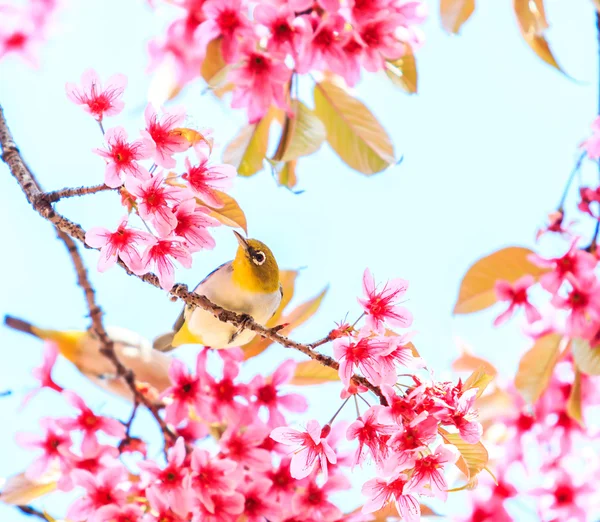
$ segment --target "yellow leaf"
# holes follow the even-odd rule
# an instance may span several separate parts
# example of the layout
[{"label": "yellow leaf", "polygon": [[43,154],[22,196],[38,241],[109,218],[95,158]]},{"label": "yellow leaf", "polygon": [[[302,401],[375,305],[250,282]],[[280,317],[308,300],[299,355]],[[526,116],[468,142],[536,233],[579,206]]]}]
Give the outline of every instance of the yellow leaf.
[{"label": "yellow leaf", "polygon": [[309,155],[317,151],[325,140],[327,135],[325,127],[321,121],[311,109],[298,100],[292,100],[291,106],[294,116],[292,117],[286,114],[280,141],[272,160],[286,162],[294,160],[300,157]]},{"label": "yellow leaf", "polygon": [[474,444],[469,444],[463,441],[458,433],[450,433],[442,428],[438,428],[439,433],[446,442],[456,447],[460,453],[456,466],[464,473],[467,478],[468,483],[471,483],[475,478],[486,466],[488,462],[488,452],[481,442]]},{"label": "yellow leaf", "polygon": [[251,176],[263,169],[263,161],[267,153],[269,138],[269,132],[275,111],[271,108],[263,118],[257,123],[245,126],[229,145],[228,145],[223,154],[223,162],[234,165],[237,169],[240,176]]},{"label": "yellow leaf", "polygon": [[473,13],[475,8],[475,0],[441,0],[440,5],[440,14],[443,28],[450,33],[457,34],[462,26],[470,17]]},{"label": "yellow leaf", "polygon": [[514,0],[514,9],[522,35],[526,42],[535,53],[545,62],[560,71],[564,73],[554,57],[544,34],[548,27],[544,9],[543,0]]},{"label": "yellow leaf", "polygon": [[385,66],[385,70],[386,74],[393,84],[399,87],[406,92],[410,94],[417,93],[418,87],[418,76],[415,57],[410,46],[405,44],[405,54],[396,60],[386,61]]},{"label": "yellow leaf", "polygon": [[339,376],[337,371],[329,367],[323,365],[315,360],[311,360],[298,363],[293,377],[289,384],[298,385],[313,385],[322,383],[339,381]]},{"label": "yellow leaf", "polygon": [[461,354],[452,364],[452,369],[456,372],[465,372],[469,371],[471,372],[483,366],[485,373],[492,377],[497,376],[497,369],[487,360],[474,355],[468,351],[468,349],[465,345],[461,343]]},{"label": "yellow leaf", "polygon": [[192,147],[196,145],[201,142],[206,143],[212,152],[213,143],[212,139],[207,139],[204,135],[197,131],[193,129],[187,128],[175,128],[169,133],[182,137],[188,141]]},{"label": "yellow leaf", "polygon": [[[293,297],[295,289],[295,282],[298,275],[298,271],[284,270],[280,272],[280,283],[282,287],[283,294],[281,303],[272,317],[265,325],[270,328],[278,325],[285,309]],[[257,336],[243,347],[243,349],[246,359],[253,357],[263,352],[271,343],[271,341],[259,336]]]},{"label": "yellow leaf", "polygon": [[471,266],[462,280],[457,301],[454,310],[454,314],[465,314],[479,311],[489,307],[496,302],[495,285],[497,280],[504,280],[513,283],[525,275],[531,275],[537,278],[547,270],[536,266],[526,258],[534,252],[526,248],[518,247],[507,247],[477,261]]},{"label": "yellow leaf", "polygon": [[[303,324],[315,314],[319,307],[327,291],[326,287],[321,293],[297,307],[289,313],[280,317],[277,323],[282,324],[288,323],[289,325],[279,331],[283,335],[288,335],[293,330]],[[253,357],[263,352],[266,348],[272,344],[272,340],[261,338],[259,340],[255,339],[242,347],[246,359]]]},{"label": "yellow leaf", "polygon": [[515,386],[527,402],[531,404],[535,403],[543,393],[547,387],[560,354],[560,344],[563,336],[557,334],[548,334],[537,340],[529,351],[524,354],[520,361],[518,370],[515,379]]},{"label": "yellow leaf", "polygon": [[572,385],[570,394],[567,402],[566,411],[570,418],[579,423],[582,428],[584,427],[584,423],[582,411],[581,394],[581,374],[579,370],[575,369],[574,381]]},{"label": "yellow leaf", "polygon": [[224,225],[235,228],[242,228],[247,233],[247,221],[244,213],[235,199],[227,194],[217,190],[213,190],[217,197],[223,202],[223,206],[219,208],[214,208],[202,202],[202,204],[206,206],[211,210],[209,215],[220,221]]},{"label": "yellow leaf", "polygon": [[0,481],[0,501],[6,504],[15,505],[26,505],[37,499],[54,491],[57,486],[57,482],[60,477],[60,473],[58,469],[46,471],[40,478],[33,481],[29,479],[22,473],[12,476],[5,480]]},{"label": "yellow leaf", "polygon": [[588,341],[579,338],[571,340],[571,348],[574,360],[577,367],[582,373],[589,375],[600,375],[600,347],[591,347]]},{"label": "yellow leaf", "polygon": [[489,384],[494,378],[492,375],[488,375],[485,370],[485,366],[481,366],[471,374],[467,380],[463,384],[462,388],[464,391],[476,388],[478,389],[476,396],[477,399],[482,395],[486,388]]},{"label": "yellow leaf", "polygon": [[325,125],[327,132],[327,139],[330,145],[343,161],[351,167],[364,174],[371,174],[379,172],[385,169],[395,162],[393,146],[387,133],[365,105],[351,96],[343,89],[329,82],[322,82],[315,85],[314,93],[315,107],[316,114]]},{"label": "yellow leaf", "polygon": [[296,169],[297,165],[297,160],[291,160],[293,161],[286,162],[279,172],[278,175],[278,181],[280,185],[285,186],[289,188],[293,188],[297,183]]},{"label": "yellow leaf", "polygon": [[235,88],[233,84],[226,84],[227,73],[232,69],[232,65],[228,65],[224,60],[221,51],[221,37],[210,41],[206,50],[206,55],[201,67],[200,72],[208,86],[217,97],[221,97],[225,93]]}]

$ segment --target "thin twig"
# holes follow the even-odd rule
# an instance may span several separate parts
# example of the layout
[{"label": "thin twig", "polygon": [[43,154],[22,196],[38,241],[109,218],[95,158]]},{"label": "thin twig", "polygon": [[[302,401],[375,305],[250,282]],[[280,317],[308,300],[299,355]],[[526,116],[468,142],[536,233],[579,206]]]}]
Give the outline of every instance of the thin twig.
[{"label": "thin twig", "polygon": [[36,517],[45,521],[48,522],[48,518],[43,512],[36,509],[30,506],[26,505],[18,505],[15,507],[23,513],[30,516]]},{"label": "thin twig", "polygon": [[116,190],[103,184],[93,186],[85,187],[67,188],[46,193],[44,197],[49,203],[53,203],[65,198],[78,197],[86,195],[93,194],[103,191]]},{"label": "thin twig", "polygon": [[[59,231],[85,244],[85,232],[82,227],[66,218],[54,210],[26,167],[11,134],[0,105],[0,144],[2,148],[2,158],[21,187],[26,197],[38,214],[53,223]],[[338,370],[339,364],[331,357],[315,351],[314,348],[330,341],[330,336],[310,344],[299,343],[279,334],[277,330],[268,328],[255,322],[252,317],[227,310],[213,303],[207,297],[189,291],[186,284],[174,284],[169,293],[192,307],[199,307],[210,312],[220,321],[232,324],[240,329],[249,329],[261,336],[285,347],[297,350],[325,366]],[[105,350],[105,355],[111,359],[117,369],[118,375],[123,376],[133,390],[143,398],[141,402],[147,405],[147,401],[137,390],[133,376],[118,360],[113,350]],[[351,380],[375,393],[382,405],[387,405],[387,401],[379,388],[361,376],[354,375]],[[141,275],[133,274],[122,261],[118,260],[118,264],[130,275],[156,287],[161,288],[157,276],[151,273]],[[102,342],[111,342],[103,329],[100,321],[94,326]],[[163,429],[168,428],[156,413],[155,417]],[[91,319],[98,321],[102,314],[97,310]],[[92,301],[90,313],[98,307]]]},{"label": "thin twig", "polygon": [[102,344],[101,353],[113,363],[117,372],[117,376],[124,379],[133,393],[135,403],[142,403],[150,411],[162,430],[166,441],[174,442],[177,436],[167,425],[160,415],[157,407],[138,389],[133,372],[121,363],[114,349],[114,343],[107,333],[102,320],[103,312],[96,302],[94,289],[91,284],[84,264],[78,249],[73,239],[64,232],[59,229],[58,236],[65,244],[72,260],[77,276],[77,283],[83,290],[92,323],[91,329]]}]

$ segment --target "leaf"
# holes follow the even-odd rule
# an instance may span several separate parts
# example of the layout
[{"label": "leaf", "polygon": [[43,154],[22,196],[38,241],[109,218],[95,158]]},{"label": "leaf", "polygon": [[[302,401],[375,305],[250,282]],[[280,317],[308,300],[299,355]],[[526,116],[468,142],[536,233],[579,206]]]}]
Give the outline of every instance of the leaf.
[{"label": "leaf", "polygon": [[522,247],[508,247],[497,251],[477,261],[471,266],[462,280],[457,301],[454,308],[453,314],[465,314],[480,311],[493,305],[497,300],[494,288],[497,280],[504,280],[513,283],[525,275],[531,275],[537,278],[548,270],[539,267],[530,262],[527,257],[534,253],[530,250]]},{"label": "leaf", "polygon": [[584,421],[582,411],[581,382],[581,372],[575,369],[574,381],[572,385],[571,390],[566,407],[566,411],[569,417],[579,423],[582,428],[584,428]]},{"label": "leaf", "polygon": [[471,372],[483,366],[485,373],[492,377],[497,376],[497,369],[487,360],[474,355],[470,352],[468,348],[463,342],[458,340],[462,354],[452,363],[452,369],[456,372]]},{"label": "leaf", "polygon": [[236,167],[240,176],[251,176],[262,170],[263,166],[263,161],[267,153],[269,138],[269,132],[274,115],[274,110],[271,108],[263,118],[257,123],[245,126],[229,145],[226,148],[223,154],[223,161]]},{"label": "leaf", "polygon": [[291,117],[286,114],[280,141],[272,160],[286,162],[294,160],[302,156],[306,156],[312,154],[318,150],[327,137],[327,132],[324,125],[311,109],[298,100],[292,100],[291,105],[294,117]]},{"label": "leaf", "polygon": [[[400,517],[399,516],[397,509],[393,502],[387,504],[382,508],[370,514],[370,516],[374,518],[368,519],[372,522],[387,522],[389,518],[396,520]],[[425,505],[420,504],[421,516],[441,517],[441,515]],[[360,507],[350,513],[351,516],[362,512],[362,507]]]},{"label": "leaf", "polygon": [[478,418],[484,429],[484,431],[497,421],[497,418],[514,413],[515,409],[513,399],[506,391],[496,388],[495,390],[481,397],[477,400],[476,405],[479,414]]},{"label": "leaf", "polygon": [[578,338],[572,340],[571,345],[572,354],[577,368],[583,373],[589,375],[600,375],[600,346],[595,347],[591,347],[588,341]]},{"label": "leaf", "polygon": [[223,58],[221,51],[221,37],[210,41],[206,50],[206,55],[200,69],[200,73],[206,82],[208,86],[217,97],[220,97],[227,92],[233,89],[234,85],[230,83],[226,84],[227,73],[232,69],[233,65],[228,65]]},{"label": "leaf", "polygon": [[206,143],[212,152],[213,143],[212,139],[207,139],[204,135],[197,131],[193,129],[187,128],[176,128],[172,130],[171,129],[170,134],[183,137],[193,147],[199,143],[202,142]]},{"label": "leaf", "polygon": [[544,61],[564,74],[564,72],[559,65],[554,57],[549,45],[544,36],[544,32],[548,29],[548,25],[545,14],[543,0],[514,0],[514,9],[522,35],[526,42],[535,53]]},{"label": "leaf", "polygon": [[[281,316],[277,323],[280,324],[289,324],[285,327],[279,331],[283,335],[288,335],[293,330],[303,324],[316,313],[327,291],[327,287],[323,291],[313,298],[303,303],[297,307],[288,314]],[[271,340],[263,338],[255,339],[242,347],[246,359],[253,357],[263,352],[266,348],[272,344]]]},{"label": "leaf", "polygon": [[531,349],[524,354],[520,361],[515,380],[515,385],[521,394],[528,403],[534,404],[544,392],[547,387],[560,354],[560,344],[563,336],[557,334],[549,334],[542,337],[536,341]]},{"label": "leaf", "polygon": [[471,16],[473,14],[475,7],[475,0],[441,0],[440,5],[440,15],[443,27],[448,33],[458,34],[461,27]]},{"label": "leaf", "polygon": [[329,82],[325,81],[316,84],[314,89],[315,113],[325,125],[329,144],[344,162],[356,170],[367,175],[379,172],[385,169],[395,162],[393,146],[386,132],[369,110],[359,101],[351,96],[343,89]]},{"label": "leaf", "polygon": [[481,442],[474,444],[469,444],[463,441],[458,433],[451,433],[442,428],[438,428],[439,433],[446,442],[455,446],[461,454],[455,465],[466,475],[468,483],[471,483],[475,478],[487,465],[489,457],[486,449]]},{"label": "leaf", "polygon": [[297,178],[296,173],[297,159],[292,161],[286,162],[279,172],[278,175],[278,181],[279,185],[287,187],[291,189],[297,184]]},{"label": "leaf", "polygon": [[247,221],[244,213],[235,199],[227,194],[217,190],[212,190],[223,203],[223,206],[219,208],[214,208],[202,202],[203,205],[207,206],[210,210],[209,215],[215,218],[225,225],[234,228],[241,228],[247,233]]},{"label": "leaf", "polygon": [[410,46],[405,44],[405,52],[403,56],[395,60],[385,61],[385,70],[386,74],[393,84],[410,94],[415,94],[418,90],[418,76],[415,57]]},{"label": "leaf", "polygon": [[315,360],[311,360],[298,363],[290,384],[302,386],[307,385],[313,385],[331,382],[340,381],[339,376],[337,371],[329,367],[323,365]]},{"label": "leaf", "polygon": [[487,374],[484,366],[481,366],[471,374],[464,383],[462,387],[463,391],[469,390],[474,388],[478,388],[476,398],[482,397],[481,396],[489,384],[494,378],[494,376]]},{"label": "leaf", "polygon": [[0,501],[6,504],[15,505],[26,505],[38,498],[53,492],[57,486],[57,482],[60,477],[60,470],[54,469],[46,472],[39,478],[33,481],[27,478],[24,473],[21,473],[10,477],[0,484]]}]

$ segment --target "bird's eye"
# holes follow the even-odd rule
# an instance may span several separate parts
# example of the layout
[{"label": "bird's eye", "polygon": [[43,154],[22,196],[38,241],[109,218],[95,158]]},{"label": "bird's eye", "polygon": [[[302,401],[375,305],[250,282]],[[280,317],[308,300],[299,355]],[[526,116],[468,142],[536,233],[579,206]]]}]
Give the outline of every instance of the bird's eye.
[{"label": "bird's eye", "polygon": [[266,258],[265,254],[261,251],[257,251],[252,253],[252,260],[255,264],[259,266],[263,264],[265,262]]}]

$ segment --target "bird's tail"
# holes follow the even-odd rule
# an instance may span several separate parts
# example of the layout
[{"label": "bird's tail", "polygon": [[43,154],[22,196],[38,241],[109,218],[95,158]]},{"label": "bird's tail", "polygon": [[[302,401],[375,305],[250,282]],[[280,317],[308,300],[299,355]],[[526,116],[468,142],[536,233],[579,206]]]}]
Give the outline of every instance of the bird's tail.
[{"label": "bird's tail", "polygon": [[17,318],[9,315],[5,315],[4,320],[4,324],[10,328],[14,330],[18,331],[34,336],[38,338],[42,338],[41,331],[36,327],[30,323],[22,319]]},{"label": "bird's tail", "polygon": [[176,348],[172,345],[176,332],[172,331],[161,335],[155,338],[153,342],[153,348],[161,352],[168,352]]}]

